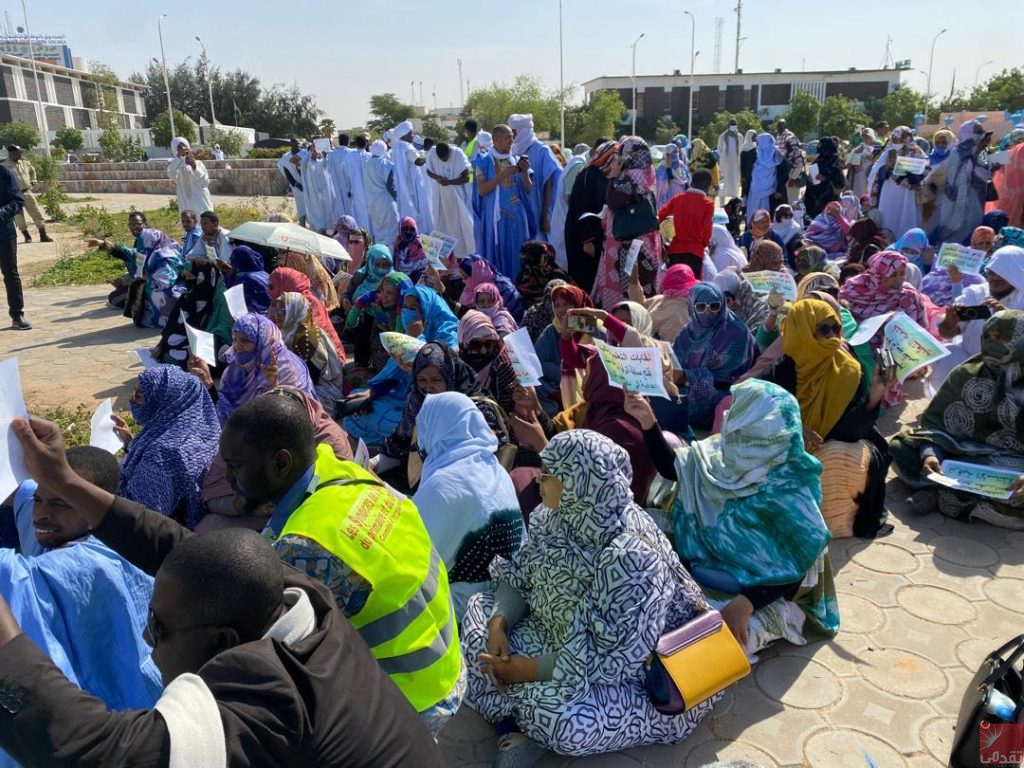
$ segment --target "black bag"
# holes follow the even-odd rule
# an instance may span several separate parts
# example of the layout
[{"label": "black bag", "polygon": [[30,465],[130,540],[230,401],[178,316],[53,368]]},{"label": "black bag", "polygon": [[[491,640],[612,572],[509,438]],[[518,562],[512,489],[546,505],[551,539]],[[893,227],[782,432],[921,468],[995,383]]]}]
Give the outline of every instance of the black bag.
[{"label": "black bag", "polygon": [[986,185],[985,202],[995,202],[999,200],[999,193],[993,181],[990,179]]},{"label": "black bag", "polygon": [[980,750],[979,727],[982,723],[998,722],[996,718],[984,711],[991,692],[997,689],[1015,702],[1014,716],[1019,718],[1024,690],[1024,682],[1019,662],[1024,655],[1024,635],[1020,635],[990,654],[981,665],[964,694],[962,701],[949,762],[950,768],[975,768],[980,765]]},{"label": "black bag", "polygon": [[659,224],[656,214],[650,201],[647,197],[641,197],[632,201],[626,206],[614,212],[612,231],[613,237],[620,242],[626,242],[645,234],[658,230]]}]

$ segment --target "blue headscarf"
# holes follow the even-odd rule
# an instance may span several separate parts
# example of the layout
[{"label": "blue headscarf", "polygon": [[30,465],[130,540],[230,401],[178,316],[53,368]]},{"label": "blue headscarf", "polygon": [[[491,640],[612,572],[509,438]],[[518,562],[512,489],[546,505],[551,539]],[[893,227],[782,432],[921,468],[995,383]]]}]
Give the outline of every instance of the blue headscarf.
[{"label": "blue headscarf", "polygon": [[131,403],[131,413],[143,429],[132,441],[123,460],[119,493],[168,516],[173,515],[181,502],[185,502],[188,527],[192,528],[202,516],[202,487],[206,472],[218,449],[220,428],[212,399],[198,378],[176,366],[164,365],[144,370],[139,377],[139,386],[143,399],[141,404]]},{"label": "blue headscarf", "polygon": [[[365,256],[363,265],[357,271],[356,276],[362,276],[361,281],[354,291],[354,298],[358,298],[371,291],[375,291],[383,279],[394,270],[394,260],[390,248],[383,244],[374,244],[368,251]],[[375,263],[387,260],[387,268],[379,269]]]},{"label": "blue headscarf", "polygon": [[[909,230],[890,247],[890,250],[894,250],[903,254],[908,260],[920,269],[924,268],[921,252],[928,246],[929,242],[928,238],[923,229],[918,228],[914,228]],[[917,253],[906,253],[903,249],[916,249]]]},{"label": "blue headscarf", "polygon": [[[438,342],[454,350],[458,347],[457,335],[458,327],[458,320],[441,296],[431,286],[414,286],[403,294],[402,301],[407,296],[412,296],[416,298],[419,305],[418,315],[424,324],[424,331],[421,337],[430,342]],[[413,319],[411,310],[403,309],[403,325],[408,326],[409,320]]]},{"label": "blue headscarf", "polygon": [[272,303],[269,294],[269,276],[265,269],[265,264],[263,256],[247,246],[242,245],[234,247],[229,258],[234,273],[225,276],[225,287],[230,288],[241,283],[247,308],[259,314],[264,314]]}]

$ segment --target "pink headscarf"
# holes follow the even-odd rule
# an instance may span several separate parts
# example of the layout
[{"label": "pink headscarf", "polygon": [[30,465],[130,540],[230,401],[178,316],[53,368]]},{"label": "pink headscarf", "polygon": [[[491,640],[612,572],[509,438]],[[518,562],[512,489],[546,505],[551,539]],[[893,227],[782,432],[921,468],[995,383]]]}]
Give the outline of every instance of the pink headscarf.
[{"label": "pink headscarf", "polygon": [[458,342],[460,349],[468,347],[470,341],[478,339],[498,339],[499,335],[491,319],[478,310],[468,310],[460,320],[458,327]]},{"label": "pink headscarf", "polygon": [[685,299],[688,295],[691,288],[699,282],[695,277],[693,271],[688,265],[676,264],[668,268],[662,280],[662,293],[666,298],[679,299]]},{"label": "pink headscarf", "polygon": [[484,259],[480,258],[472,260],[471,273],[465,280],[464,285],[464,289],[460,297],[459,302],[464,306],[472,306],[475,301],[476,287],[483,283],[492,283],[495,276],[494,271]]},{"label": "pink headscarf", "polygon": [[[474,290],[472,304],[475,310],[485,315],[492,321],[497,332],[502,337],[517,330],[518,326],[511,314],[506,310],[499,289],[494,283],[484,282],[477,285]],[[494,301],[493,306],[485,308],[476,305],[476,297],[482,293],[490,295]]]},{"label": "pink headscarf", "polygon": [[902,310],[924,328],[929,327],[921,293],[905,282],[900,286],[893,288],[885,286],[884,281],[906,267],[907,258],[897,251],[887,250],[874,255],[869,261],[866,271],[847,280],[841,287],[841,297],[848,302],[848,308],[858,322],[877,316],[886,312]]}]

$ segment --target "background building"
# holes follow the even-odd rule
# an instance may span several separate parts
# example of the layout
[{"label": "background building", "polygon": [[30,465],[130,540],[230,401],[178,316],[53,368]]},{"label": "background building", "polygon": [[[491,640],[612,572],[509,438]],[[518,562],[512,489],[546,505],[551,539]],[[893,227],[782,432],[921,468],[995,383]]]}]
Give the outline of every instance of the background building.
[{"label": "background building", "polygon": [[25,59],[30,59],[30,46],[32,56],[36,61],[71,68],[75,66],[70,48],[66,45],[66,38],[62,35],[31,35],[31,47],[28,38],[25,34],[13,34],[13,30],[7,30],[5,34],[0,34],[0,54],[14,56]]},{"label": "background building", "polygon": [[[83,131],[87,147],[97,146],[99,134],[98,106],[101,102],[100,83],[95,76],[83,71],[40,61],[37,49],[36,60],[37,79],[30,60],[10,55],[0,55],[0,122],[24,122],[42,130],[37,101],[43,104],[49,136],[46,143],[53,139],[58,128],[72,126]],[[116,96],[118,117],[123,134],[136,139],[145,146],[150,144],[146,121],[144,94],[146,86],[134,82],[118,81],[112,88]]]},{"label": "background building", "polygon": [[[822,102],[827,96],[840,95],[863,103],[870,99],[885,97],[900,85],[901,69],[864,70],[850,70],[789,72],[777,71],[763,73],[694,74],[693,118],[694,124],[707,124],[718,111],[727,110],[733,112],[750,109],[766,120],[775,118],[786,111],[793,93],[799,90],[807,91]],[[677,71],[670,75],[648,75],[636,77],[636,103],[637,117],[659,119],[667,116],[679,125],[686,126],[690,76]],[[597,91],[610,90],[618,93],[628,109],[633,110],[633,79],[629,75],[598,77],[584,83],[586,98],[590,99]]]}]

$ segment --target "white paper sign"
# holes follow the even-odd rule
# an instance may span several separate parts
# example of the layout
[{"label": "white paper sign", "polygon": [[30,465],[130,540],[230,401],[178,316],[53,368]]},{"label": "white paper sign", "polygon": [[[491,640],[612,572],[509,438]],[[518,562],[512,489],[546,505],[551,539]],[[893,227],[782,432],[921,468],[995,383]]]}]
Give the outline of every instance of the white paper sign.
[{"label": "white paper sign", "polygon": [[439,271],[443,271],[447,269],[440,256],[444,243],[441,239],[433,236],[424,234],[419,237],[422,246],[428,263]]},{"label": "white paper sign", "polygon": [[368,448],[363,439],[359,438],[355,453],[354,454],[354,462],[364,469],[368,469],[370,458]]},{"label": "white paper sign", "polygon": [[994,164],[1004,166],[1009,164],[1010,156],[1009,149],[997,152],[987,154],[987,159],[990,165]]},{"label": "white paper sign", "polygon": [[982,266],[987,256],[985,251],[968,247],[958,243],[943,243],[939,251],[938,267],[954,267],[964,274],[980,274]]},{"label": "white paper sign", "polygon": [[123,444],[115,432],[114,428],[112,403],[112,399],[108,398],[102,401],[92,416],[91,423],[90,446],[99,448],[115,454],[123,448]]},{"label": "white paper sign", "polygon": [[885,343],[892,354],[896,364],[898,380],[902,385],[910,375],[921,368],[949,355],[949,350],[937,341],[911,318],[903,312],[897,312],[885,326]]},{"label": "white paper sign", "polygon": [[248,314],[248,309],[245,301],[244,292],[244,285],[240,283],[225,291],[224,296],[227,305],[232,318],[236,320]]},{"label": "white paper sign", "polygon": [[595,340],[599,355],[608,375],[609,384],[614,387],[647,396],[659,396],[668,399],[668,395],[664,385],[662,363],[660,351],[657,347],[640,347],[634,348],[612,347],[599,340]]},{"label": "white paper sign", "polygon": [[323,154],[327,154],[331,152],[332,148],[330,139],[326,138],[314,138],[314,147],[317,152]]},{"label": "white paper sign", "polygon": [[623,265],[623,273],[628,276],[632,274],[633,269],[636,263],[641,249],[644,242],[640,239],[633,239],[630,246],[624,258]]},{"label": "white paper sign", "polygon": [[774,291],[780,294],[788,301],[797,301],[797,287],[793,277],[788,272],[760,271],[743,274],[743,276],[751,286],[752,290],[757,293],[767,294]]},{"label": "white paper sign", "polygon": [[407,363],[411,363],[421,348],[427,343],[423,340],[401,333],[388,331],[379,333],[379,337],[382,345],[388,354],[397,356]]},{"label": "white paper sign", "polygon": [[893,173],[895,175],[920,175],[924,173],[928,165],[929,161],[927,157],[920,157],[902,156],[897,157]]},{"label": "white paper sign", "polygon": [[857,330],[847,342],[852,346],[857,346],[869,342],[892,316],[895,312],[891,311],[868,319],[859,324]]},{"label": "white paper sign", "polygon": [[157,367],[162,364],[153,358],[152,354],[149,348],[140,348],[134,351],[134,353],[145,368],[152,368]]},{"label": "white paper sign", "polygon": [[440,241],[438,248],[438,258],[445,263],[454,251],[458,242],[458,238],[436,230],[431,232],[430,237]]},{"label": "white paper sign", "polygon": [[0,433],[3,443],[0,453],[0,500],[6,499],[28,477],[20,444],[11,427],[11,423],[14,418],[28,419],[28,414],[25,406],[21,389],[17,357],[0,361]]},{"label": "white paper sign", "polygon": [[1007,500],[1013,495],[1013,491],[1008,490],[1008,486],[1016,480],[1021,473],[1009,469],[949,460],[941,462],[942,474],[934,473],[929,474],[926,479],[939,484],[962,491],[1001,500]]},{"label": "white paper sign", "polygon": [[186,323],[184,324],[191,354],[195,357],[204,361],[212,367],[217,365],[215,340],[213,334],[194,328]]},{"label": "white paper sign", "polygon": [[509,354],[519,384],[523,386],[540,386],[543,369],[532,342],[529,336],[528,329],[524,327],[504,337],[505,347]]}]

